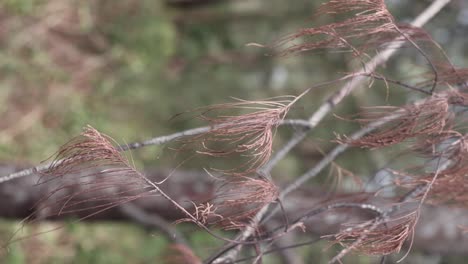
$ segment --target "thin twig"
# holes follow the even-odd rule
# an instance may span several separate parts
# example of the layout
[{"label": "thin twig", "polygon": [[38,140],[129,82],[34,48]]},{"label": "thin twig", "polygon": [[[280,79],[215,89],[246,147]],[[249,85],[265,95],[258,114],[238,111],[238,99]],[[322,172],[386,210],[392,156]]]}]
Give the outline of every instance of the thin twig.
[{"label": "thin twig", "polygon": [[380,217],[379,217],[374,220],[374,222],[370,228],[364,230],[361,236],[357,239],[349,246],[343,249],[334,257],[328,262],[328,264],[332,264],[336,262],[338,262],[355,247],[360,244],[363,240],[367,238],[368,233],[372,232],[373,231],[383,222],[384,218]]},{"label": "thin twig", "polygon": [[[296,224],[300,222],[304,222],[310,218],[319,214],[332,210],[342,208],[357,208],[362,210],[371,212],[378,217],[382,217],[388,215],[388,212],[372,204],[364,203],[340,202],[330,204],[317,208],[311,210],[305,213],[301,216],[292,221],[291,224]],[[279,226],[268,232],[272,234],[283,228],[283,226]]]},{"label": "thin twig", "polygon": [[122,145],[118,147],[119,151],[124,151],[141,148],[142,147],[153,145],[161,145],[174,140],[185,137],[190,136],[196,135],[208,132],[211,128],[208,126],[204,126],[206,127],[201,127],[187,130],[180,132],[174,133],[169,135],[152,138],[144,141],[131,143],[129,144]]},{"label": "thin twig", "polygon": [[404,83],[400,81],[389,79],[383,76],[381,76],[371,73],[365,73],[367,74],[362,74],[364,75],[378,80],[382,80],[382,81],[395,84],[411,90],[423,93],[423,94],[432,95],[432,92],[424,90],[424,89],[414,86]]},{"label": "thin twig", "polygon": [[172,225],[157,214],[151,214],[140,208],[130,203],[125,203],[127,204],[122,204],[119,208],[123,213],[131,219],[145,226],[156,228],[170,240],[177,244],[188,245],[186,240],[183,235],[174,228],[170,226]]},{"label": "thin twig", "polygon": [[[313,244],[318,242],[322,239],[319,238],[317,238],[312,240],[300,243],[294,244],[291,245],[278,247],[273,249],[262,252],[264,256],[265,255],[273,253],[274,253],[280,250],[286,250],[304,246],[307,245]],[[238,263],[253,259],[257,257],[258,256],[249,256],[251,257],[246,257],[232,262],[234,263]]]}]

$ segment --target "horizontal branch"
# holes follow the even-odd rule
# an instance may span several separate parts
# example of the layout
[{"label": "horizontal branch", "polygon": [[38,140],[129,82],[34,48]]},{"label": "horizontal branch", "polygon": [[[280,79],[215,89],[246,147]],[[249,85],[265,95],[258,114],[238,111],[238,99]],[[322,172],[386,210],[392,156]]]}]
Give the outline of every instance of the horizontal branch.
[{"label": "horizontal branch", "polygon": [[[147,140],[135,142],[118,146],[117,149],[120,151],[126,151],[154,145],[161,145],[184,137],[193,136],[201,134],[208,132],[214,128],[207,126],[203,127],[200,127],[187,130],[167,135],[153,138]],[[35,167],[29,168],[0,177],[0,184],[14,179],[23,177],[31,175],[48,169],[51,163],[45,163]],[[309,123],[305,120],[297,119],[288,119],[280,122],[280,125],[289,126],[308,127]],[[60,161],[57,161],[58,164]]]}]

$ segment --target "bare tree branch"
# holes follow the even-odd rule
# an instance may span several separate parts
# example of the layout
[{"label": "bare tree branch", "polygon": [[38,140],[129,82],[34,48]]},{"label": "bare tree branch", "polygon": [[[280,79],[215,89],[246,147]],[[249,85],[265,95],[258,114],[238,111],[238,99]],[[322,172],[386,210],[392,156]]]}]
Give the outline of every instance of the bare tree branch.
[{"label": "bare tree branch", "polygon": [[[208,126],[191,129],[163,136],[157,137],[142,141],[135,142],[118,146],[117,149],[120,151],[126,151],[154,145],[160,145],[182,138],[190,136],[198,135],[210,131],[212,128]],[[50,167],[51,163],[45,163],[35,167],[26,169],[19,171],[0,177],[0,184],[14,179],[23,177],[31,175],[45,170]],[[299,119],[287,119],[280,122],[280,125],[291,126],[306,127],[309,125],[307,121]]]}]

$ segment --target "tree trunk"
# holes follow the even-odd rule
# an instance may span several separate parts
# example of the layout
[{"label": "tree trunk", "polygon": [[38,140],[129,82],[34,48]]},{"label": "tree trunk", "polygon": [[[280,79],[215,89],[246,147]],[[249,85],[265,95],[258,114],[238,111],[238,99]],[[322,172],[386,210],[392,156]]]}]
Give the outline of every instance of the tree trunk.
[{"label": "tree trunk", "polygon": [[[423,250],[427,252],[443,254],[468,254],[468,236],[459,227],[468,227],[468,209],[425,206],[421,214],[414,238],[413,248]],[[49,188],[45,185],[36,185],[39,179],[39,175],[31,175],[0,184],[0,218],[21,219],[30,215],[37,201],[48,194]],[[200,171],[178,171],[167,181],[160,186],[164,191],[192,212],[193,206],[189,201],[202,202],[210,200],[216,188],[213,178]],[[338,231],[340,227],[340,223],[351,220],[363,219],[370,217],[357,210],[335,210],[312,217],[305,223],[307,232],[317,235],[323,235],[332,234]],[[284,205],[289,214],[298,216],[312,209],[320,207],[326,197],[323,189],[308,188],[296,192],[284,201]],[[166,200],[156,195],[135,200],[132,204],[145,212],[156,215],[171,222],[181,218],[184,215]],[[119,220],[138,219],[129,215],[128,211],[114,208],[103,212],[86,220]],[[151,180],[160,181],[169,174],[170,170],[148,169],[146,174]],[[5,175],[23,168],[19,166],[7,165],[0,165],[0,175]],[[381,204],[382,200],[363,194],[360,201],[368,203]],[[341,201],[348,201],[347,195],[339,195]],[[282,216],[278,214],[276,222],[282,222]],[[85,216],[77,214],[77,218]]]}]

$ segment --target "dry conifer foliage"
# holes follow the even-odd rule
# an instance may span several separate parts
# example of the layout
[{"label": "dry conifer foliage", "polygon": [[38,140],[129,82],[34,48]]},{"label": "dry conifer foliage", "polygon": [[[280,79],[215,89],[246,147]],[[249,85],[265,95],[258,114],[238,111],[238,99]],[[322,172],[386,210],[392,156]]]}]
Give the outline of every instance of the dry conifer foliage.
[{"label": "dry conifer foliage", "polygon": [[[345,56],[361,63],[362,67],[340,79],[347,83],[323,103],[307,120],[286,120],[288,112],[295,103],[305,99],[304,94],[315,88],[322,87],[323,83],[308,89],[298,96],[287,96],[258,100],[237,99],[233,102],[205,107],[193,111],[207,126],[130,145],[138,147],[175,141],[175,152],[193,151],[194,155],[204,155],[217,159],[239,159],[242,163],[230,168],[210,168],[205,175],[218,184],[211,198],[198,201],[181,201],[164,193],[164,183],[173,179],[169,177],[162,182],[152,182],[122,154],[129,148],[120,147],[109,137],[88,126],[83,133],[60,148],[49,165],[31,170],[42,175],[38,186],[47,186],[49,195],[38,201],[28,221],[69,214],[89,217],[114,207],[120,207],[137,199],[152,196],[166,200],[183,215],[176,223],[187,222],[195,224],[226,244],[203,263],[229,263],[238,260],[260,263],[266,254],[282,253],[279,241],[285,236],[298,236],[298,229],[308,233],[308,220],[325,215],[347,215],[336,234],[320,237],[343,247],[329,263],[339,262],[350,252],[384,256],[395,253],[412,244],[415,228],[426,203],[468,207],[468,143],[464,116],[468,102],[467,86],[468,70],[454,66],[426,31],[419,26],[424,23],[400,24],[388,10],[383,0],[332,0],[323,4],[316,12],[314,17],[329,16],[335,20],[331,23],[298,30],[271,45],[255,45],[269,48],[279,56],[306,56],[308,51],[344,52]],[[380,197],[379,191],[365,193],[364,189],[342,196],[329,191],[323,201],[310,204],[298,212],[288,207],[293,203],[288,198],[292,192],[333,163],[339,154],[350,148],[379,149],[396,146],[421,158],[423,162],[417,165],[410,164],[405,168],[385,168],[393,174],[393,187],[398,188],[391,197]],[[369,80],[369,87],[377,81],[383,81],[388,89],[405,89],[421,98],[405,105],[366,107],[350,120],[359,124],[363,128],[352,134],[338,136],[333,142],[337,146],[309,170],[285,187],[280,187],[276,179],[272,178],[269,170],[295,146],[305,138],[335,106],[345,99],[364,80]],[[385,70],[378,67],[402,47],[412,50],[426,60],[426,73],[406,82],[385,78]],[[170,247],[165,261],[169,263],[202,263],[188,245],[177,243]],[[275,134],[280,125],[294,126],[296,132],[286,146],[273,150]],[[239,231],[238,236],[224,237],[211,232],[209,228],[220,228]],[[440,9],[450,1],[437,0],[431,4]],[[289,245],[285,248],[310,247],[310,243]],[[436,14],[425,10],[420,16],[432,16]],[[2,181],[9,180],[20,176],[8,175]]]}]

